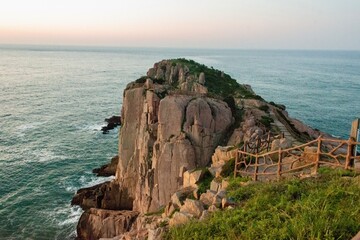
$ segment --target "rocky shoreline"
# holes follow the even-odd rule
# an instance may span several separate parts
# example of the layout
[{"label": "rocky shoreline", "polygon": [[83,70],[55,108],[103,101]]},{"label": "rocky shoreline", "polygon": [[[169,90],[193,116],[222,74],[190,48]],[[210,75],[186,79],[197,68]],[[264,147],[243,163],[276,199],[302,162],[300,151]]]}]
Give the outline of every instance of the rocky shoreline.
[{"label": "rocky shoreline", "polygon": [[78,239],[160,239],[167,228],[184,223],[191,219],[205,219],[211,212],[235,207],[236,204],[226,197],[227,182],[223,172],[229,171],[230,161],[234,157],[233,148],[269,131],[275,134],[287,132],[287,145],[316,138],[322,133],[309,127],[297,120],[289,117],[284,106],[267,102],[253,92],[249,85],[241,85],[225,73],[185,59],[173,59],[159,62],[149,69],[146,76],[128,84],[124,91],[118,156],[114,157],[109,164],[93,171],[99,176],[115,176],[114,180],[88,188],[79,190],[72,200],[72,204],[81,206],[85,211],[80,218],[77,228]]},{"label": "rocky shoreline", "polygon": [[109,118],[104,119],[106,120],[104,121],[107,122],[107,125],[102,127],[101,130],[104,133],[102,134],[106,134],[111,130],[121,125],[121,117],[119,116],[113,116]]}]

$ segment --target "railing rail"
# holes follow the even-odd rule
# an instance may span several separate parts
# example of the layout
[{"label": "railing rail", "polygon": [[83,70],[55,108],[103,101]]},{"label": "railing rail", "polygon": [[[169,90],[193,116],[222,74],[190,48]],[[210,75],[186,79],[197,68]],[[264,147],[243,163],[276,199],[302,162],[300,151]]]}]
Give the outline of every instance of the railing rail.
[{"label": "railing rail", "polygon": [[268,137],[266,148],[265,147],[266,152],[262,153],[260,149],[264,149],[264,147],[258,147],[256,152],[247,150],[248,145],[244,144],[244,148],[238,149],[235,160],[234,176],[236,177],[239,174],[247,176],[252,176],[254,180],[258,180],[259,177],[276,176],[279,178],[284,175],[304,172],[316,174],[320,166],[329,166],[350,169],[354,167],[354,160],[360,160],[360,157],[354,151],[356,145],[360,146],[360,142],[356,142],[351,138],[347,140],[324,138],[320,137],[304,144],[285,149],[280,148],[277,150],[269,151],[270,141],[272,138]]}]

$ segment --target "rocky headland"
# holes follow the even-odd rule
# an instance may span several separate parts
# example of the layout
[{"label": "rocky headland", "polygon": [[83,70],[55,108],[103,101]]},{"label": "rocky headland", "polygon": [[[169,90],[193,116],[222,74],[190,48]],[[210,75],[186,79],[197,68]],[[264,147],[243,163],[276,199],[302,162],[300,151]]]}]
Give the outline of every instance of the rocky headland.
[{"label": "rocky headland", "polygon": [[285,138],[273,144],[272,148],[287,146],[317,138],[321,133],[288,116],[285,106],[266,101],[261,97],[255,94],[249,85],[240,84],[224,72],[197,63],[191,60],[176,59],[160,61],[148,70],[146,75],[128,84],[124,91],[121,115],[121,127],[119,135],[119,149],[118,156],[114,157],[109,165],[104,166],[94,171],[103,176],[115,175],[115,180],[78,191],[72,202],[85,210],[78,223],[77,232],[79,239],[161,239],[162,234],[169,227],[184,223],[191,219],[204,219],[212,212],[220,209],[236,207],[236,204],[226,197],[227,180],[221,177],[234,170],[230,160],[234,158],[233,149],[269,131],[273,134],[284,134]]}]

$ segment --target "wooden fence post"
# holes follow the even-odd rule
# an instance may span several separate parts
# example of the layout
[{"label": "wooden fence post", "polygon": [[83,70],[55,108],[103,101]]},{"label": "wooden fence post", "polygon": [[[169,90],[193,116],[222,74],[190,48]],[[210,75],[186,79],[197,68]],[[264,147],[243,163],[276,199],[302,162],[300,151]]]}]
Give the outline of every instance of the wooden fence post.
[{"label": "wooden fence post", "polygon": [[321,145],[322,143],[321,136],[319,136],[318,139],[317,153],[314,171],[314,174],[317,174],[318,173],[319,163],[321,156]]},{"label": "wooden fence post", "polygon": [[349,169],[349,167],[353,167],[353,162],[354,162],[352,158],[353,156],[353,139],[354,138],[350,137],[347,143],[348,144],[346,160],[345,165],[345,169]]},{"label": "wooden fence post", "polygon": [[237,168],[239,157],[239,150],[237,150],[236,153],[235,159],[234,174],[234,179],[236,177],[237,173]]},{"label": "wooden fence post", "polygon": [[283,149],[279,148],[278,155],[278,162],[277,177],[279,181],[281,177],[282,159],[282,150]]},{"label": "wooden fence post", "polygon": [[258,170],[258,154],[256,154],[255,163],[254,179],[254,181],[257,181],[258,175],[257,176]]},{"label": "wooden fence post", "polygon": [[270,144],[271,139],[271,135],[269,130],[267,138],[267,146],[266,151],[269,151],[270,150],[270,146],[271,142]]}]

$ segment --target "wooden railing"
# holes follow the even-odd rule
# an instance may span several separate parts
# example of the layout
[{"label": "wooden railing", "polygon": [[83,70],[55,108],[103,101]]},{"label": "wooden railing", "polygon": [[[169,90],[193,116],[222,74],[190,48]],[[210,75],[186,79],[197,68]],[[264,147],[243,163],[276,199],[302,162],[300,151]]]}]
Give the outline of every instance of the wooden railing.
[{"label": "wooden railing", "polygon": [[255,180],[259,180],[259,178],[271,179],[276,178],[280,178],[284,176],[297,174],[302,172],[305,173],[317,174],[319,166],[329,166],[347,169],[354,168],[354,160],[360,160],[360,156],[354,153],[355,146],[360,146],[360,142],[356,142],[351,139],[347,140],[332,139],[328,139],[320,137],[305,144],[285,149],[278,148],[278,150],[262,153],[258,151],[254,153],[254,152],[247,151],[246,146],[238,151],[236,155],[234,174],[235,178],[239,174],[243,176],[251,176]]}]

